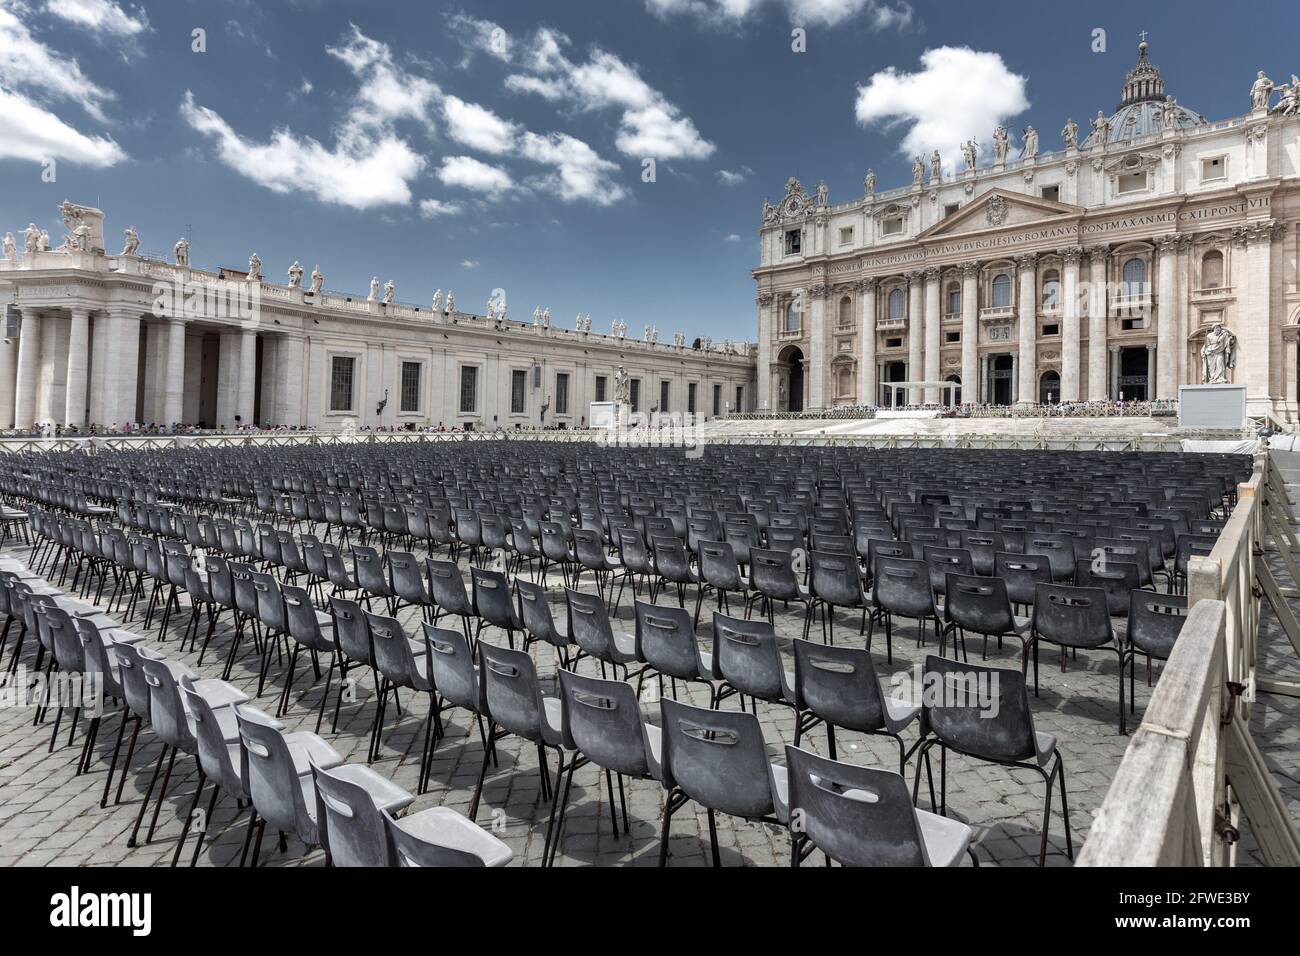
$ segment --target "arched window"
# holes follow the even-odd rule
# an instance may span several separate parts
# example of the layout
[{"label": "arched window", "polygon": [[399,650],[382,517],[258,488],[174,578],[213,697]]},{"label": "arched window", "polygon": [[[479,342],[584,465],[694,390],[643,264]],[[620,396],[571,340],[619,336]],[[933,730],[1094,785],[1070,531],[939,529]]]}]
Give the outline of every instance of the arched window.
[{"label": "arched window", "polygon": [[905,308],[905,296],[902,288],[896,288],[889,293],[888,300],[888,319],[903,319]]},{"label": "arched window", "polygon": [[848,296],[843,296],[839,302],[838,311],[838,322],[841,327],[851,326],[853,324],[852,317],[852,299]]},{"label": "arched window", "polygon": [[796,306],[796,303],[792,300],[787,307],[785,319],[785,331],[790,332],[798,332],[801,326],[800,319],[800,314]]},{"label": "arched window", "polygon": [[1011,276],[1005,273],[1001,273],[994,277],[992,284],[992,308],[1007,308],[1011,306]]},{"label": "arched window", "polygon": [[946,300],[946,314],[951,315],[960,313],[961,309],[961,289],[959,284],[954,282],[947,285]]},{"label": "arched window", "polygon": [[1039,400],[1040,404],[1057,404],[1060,400],[1060,374],[1056,371],[1050,370],[1042,374],[1040,381],[1040,391]]},{"label": "arched window", "polygon": [[1220,288],[1223,283],[1223,271],[1224,261],[1222,253],[1216,250],[1211,250],[1204,255],[1201,265],[1201,287],[1205,289]]},{"label": "arched window", "polygon": [[1142,258],[1134,257],[1125,261],[1122,268],[1122,280],[1127,294],[1135,295],[1146,291],[1147,273],[1146,263]]},{"label": "arched window", "polygon": [[949,407],[962,404],[962,398],[961,379],[959,375],[951,374],[945,377],[946,382],[956,384],[958,387],[954,389],[944,389],[943,401],[945,405]]},{"label": "arched window", "polygon": [[1058,308],[1060,304],[1060,276],[1058,271],[1053,269],[1046,272],[1044,276],[1042,290],[1042,306],[1045,310]]}]

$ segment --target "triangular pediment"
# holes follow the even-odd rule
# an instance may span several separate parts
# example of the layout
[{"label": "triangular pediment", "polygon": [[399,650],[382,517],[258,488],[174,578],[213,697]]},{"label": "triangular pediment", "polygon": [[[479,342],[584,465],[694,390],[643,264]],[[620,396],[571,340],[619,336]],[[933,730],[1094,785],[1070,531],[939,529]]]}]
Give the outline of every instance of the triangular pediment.
[{"label": "triangular pediment", "polygon": [[1015,227],[1041,222],[1066,219],[1082,216],[1085,211],[1080,207],[1055,201],[994,188],[979,196],[955,213],[934,224],[918,236],[919,241]]}]

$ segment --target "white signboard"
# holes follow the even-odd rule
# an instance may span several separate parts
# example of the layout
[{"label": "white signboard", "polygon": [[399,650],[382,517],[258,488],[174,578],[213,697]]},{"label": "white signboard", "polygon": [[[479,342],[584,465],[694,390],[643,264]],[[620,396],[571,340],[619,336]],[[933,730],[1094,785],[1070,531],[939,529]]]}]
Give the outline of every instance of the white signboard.
[{"label": "white signboard", "polygon": [[588,421],[592,429],[611,429],[615,427],[616,421],[616,403],[612,402],[590,402]]}]

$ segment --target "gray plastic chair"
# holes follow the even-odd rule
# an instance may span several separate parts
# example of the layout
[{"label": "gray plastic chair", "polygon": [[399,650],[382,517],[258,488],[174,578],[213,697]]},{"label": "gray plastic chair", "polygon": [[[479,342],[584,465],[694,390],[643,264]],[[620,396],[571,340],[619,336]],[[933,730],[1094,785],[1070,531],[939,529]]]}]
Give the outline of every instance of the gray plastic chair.
[{"label": "gray plastic chair", "polygon": [[420,793],[427,791],[433,751],[438,739],[445,736],[440,714],[461,707],[474,716],[485,751],[495,760],[494,746],[488,741],[484,721],[486,706],[481,677],[467,638],[460,632],[435,626],[426,622],[423,626],[427,671],[434,688],[432,705],[434,732],[432,738],[427,734],[418,787]]},{"label": "gray plastic chair", "polygon": [[[636,655],[636,642],[634,636],[612,628],[605,603],[600,596],[565,588],[565,595],[569,636],[585,655],[600,662],[602,676],[606,676],[606,664],[622,668],[624,679],[631,679],[628,665],[640,663]],[[633,673],[643,673],[644,666]]]},{"label": "gray plastic chair", "polygon": [[1129,712],[1134,712],[1134,674],[1137,654],[1146,655],[1147,685],[1152,683],[1152,659],[1168,660],[1186,619],[1189,599],[1185,595],[1161,594],[1138,589],[1130,592],[1130,608],[1127,620],[1126,649],[1129,671]]},{"label": "gray plastic chair", "polygon": [[663,676],[670,678],[671,697],[677,699],[676,680],[700,683],[708,687],[711,701],[716,693],[712,653],[702,647],[696,638],[692,616],[687,609],[656,605],[637,600],[634,604],[636,657],[646,663],[644,676],[655,675],[658,679],[660,696],[663,696]]},{"label": "gray plastic chair", "polygon": [[[344,764],[332,768],[311,765],[317,800],[316,818],[324,824],[321,828],[326,852],[331,865],[339,867],[383,867],[393,865],[394,855],[390,844],[384,813],[398,813],[415,801],[414,796],[366,767]],[[376,798],[384,802],[381,808]]]},{"label": "gray plastic chair", "polygon": [[425,749],[429,747],[428,738],[432,732],[436,709],[434,705],[433,685],[429,677],[425,644],[423,640],[409,637],[397,619],[365,612],[372,641],[375,668],[380,677],[379,694],[372,731],[368,763],[378,759],[381,751],[383,725],[390,693],[399,707],[398,690],[403,687],[428,695],[430,704],[425,724]]},{"label": "gray plastic chair", "polygon": [[958,866],[963,853],[967,853],[976,867],[980,863],[970,844],[973,833],[967,824],[913,807],[904,777],[887,770],[846,764],[815,755],[797,747],[786,746],[790,806],[797,808],[798,826],[791,825],[792,866],[797,867],[812,851],[820,849],[829,859],[846,866]]},{"label": "gray plastic chair", "polygon": [[662,742],[660,778],[667,793],[662,820],[659,861],[661,867],[667,863],[672,815],[692,800],[706,808],[714,867],[721,865],[716,828],[716,812],[772,824],[785,824],[789,818],[785,768],[769,763],[761,725],[754,714],[699,708],[665,698],[660,701]]},{"label": "gray plastic chair", "polygon": [[[524,650],[536,640],[554,647],[559,667],[571,668],[570,651],[576,647],[569,635],[566,616],[557,621],[552,611],[547,590],[535,583],[516,577],[515,586],[518,602],[518,617],[525,635]],[[579,658],[582,654],[580,647],[577,651]]]},{"label": "gray plastic chair", "polygon": [[430,807],[397,820],[387,811],[382,812],[390,842],[394,865],[404,867],[503,867],[514,857],[509,847],[490,833],[449,807]]},{"label": "gray plastic chair", "polygon": [[946,642],[950,636],[954,637],[954,657],[958,638],[964,660],[966,655],[965,634],[968,631],[983,636],[982,659],[987,659],[988,637],[996,637],[1000,648],[1003,637],[1014,637],[1020,640],[1023,648],[1028,639],[1030,619],[1013,615],[1006,583],[1001,578],[949,573],[946,578],[943,614],[944,627],[941,633],[940,656],[944,654]]},{"label": "gray plastic chair", "polygon": [[[195,812],[207,781],[213,786],[204,818],[205,826],[200,829],[190,862],[191,867],[196,866],[206,835],[214,830],[212,823],[218,800],[222,792],[240,802],[249,799],[244,777],[243,756],[234,706],[247,701],[247,697],[231,685],[215,681],[197,682],[188,676],[180,678],[180,689],[192,721],[201,776],[171,864],[176,866],[195,817]],[[224,685],[213,693],[201,693],[197,684]],[[223,702],[216,707],[209,699]]]},{"label": "gray plastic chair", "polygon": [[1068,650],[1095,649],[1106,648],[1115,651],[1119,667],[1119,733],[1126,734],[1126,717],[1124,691],[1124,675],[1125,651],[1112,626],[1107,593],[1100,588],[1040,584],[1037,591],[1026,654],[1032,653],[1034,678],[1034,694],[1038,695],[1039,657],[1038,653],[1039,643],[1046,642],[1059,646],[1061,672],[1065,671]]}]

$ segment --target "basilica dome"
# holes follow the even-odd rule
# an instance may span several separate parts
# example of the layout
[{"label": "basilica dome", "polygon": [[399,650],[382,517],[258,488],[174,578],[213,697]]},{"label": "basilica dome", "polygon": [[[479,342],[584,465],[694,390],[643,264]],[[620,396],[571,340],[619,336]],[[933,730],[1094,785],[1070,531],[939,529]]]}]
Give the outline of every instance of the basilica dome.
[{"label": "basilica dome", "polygon": [[[1139,46],[1139,58],[1134,68],[1127,74],[1121,100],[1114,113],[1104,119],[1104,125],[1101,129],[1097,119],[1092,120],[1093,132],[1084,142],[1084,146],[1095,146],[1104,127],[1107,144],[1118,144],[1160,132],[1163,128],[1187,129],[1203,125],[1207,122],[1202,115],[1179,104],[1166,94],[1160,71],[1148,59],[1148,44],[1143,40]],[[1172,113],[1172,123],[1166,120],[1166,112]]]}]

